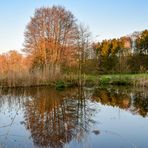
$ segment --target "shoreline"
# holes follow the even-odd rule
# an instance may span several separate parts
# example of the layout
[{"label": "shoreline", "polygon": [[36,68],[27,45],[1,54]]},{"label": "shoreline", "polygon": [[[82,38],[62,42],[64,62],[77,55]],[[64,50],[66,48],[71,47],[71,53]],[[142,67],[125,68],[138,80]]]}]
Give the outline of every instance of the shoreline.
[{"label": "shoreline", "polygon": [[[148,85],[148,74],[115,74],[111,75],[109,74],[107,75],[85,75],[84,86],[97,86],[108,85],[125,86],[129,86],[146,87],[147,89]],[[72,87],[79,86],[78,81],[78,77],[77,75],[71,79],[63,79],[52,81],[46,81],[41,83],[35,84],[27,84],[27,83],[23,85],[18,85],[14,83],[13,84],[5,85],[0,84],[0,88],[14,88],[39,87],[54,87],[58,89],[59,88],[67,88]]]}]

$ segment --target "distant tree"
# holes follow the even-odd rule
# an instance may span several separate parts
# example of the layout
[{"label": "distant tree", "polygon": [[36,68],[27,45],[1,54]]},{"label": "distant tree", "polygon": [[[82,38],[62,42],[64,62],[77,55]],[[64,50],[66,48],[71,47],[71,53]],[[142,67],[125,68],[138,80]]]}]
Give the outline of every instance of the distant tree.
[{"label": "distant tree", "polygon": [[[28,68],[25,68],[25,66],[23,62],[24,61],[24,57],[22,56],[23,55],[14,50],[12,50],[7,53],[0,55],[0,80],[4,81],[5,85],[10,86],[15,86],[16,82],[22,75],[22,74],[26,74],[23,72]],[[1,85],[3,85],[2,83],[4,82],[1,82]]]},{"label": "distant tree", "polygon": [[147,71],[148,69],[148,55],[142,54],[135,54],[131,56],[130,56],[128,60],[128,62],[129,68],[131,73],[137,73],[142,72],[142,73]]},{"label": "distant tree", "polygon": [[146,30],[142,32],[137,39],[136,42],[137,51],[139,51],[139,53],[148,54],[148,30]]},{"label": "distant tree", "polygon": [[120,45],[119,39],[112,39],[111,42],[111,53],[115,55],[116,53],[117,55],[117,53],[120,49],[121,48]]},{"label": "distant tree", "polygon": [[9,51],[6,55],[7,63],[8,66],[6,67],[9,69],[10,73],[11,76],[13,72],[19,72],[21,68],[22,64],[22,58],[23,58],[21,54],[14,50]]},{"label": "distant tree", "polygon": [[7,67],[8,68],[7,62],[6,55],[2,54],[4,55],[0,55],[0,74],[2,79],[3,75],[7,75],[6,74],[8,71]]},{"label": "distant tree", "polygon": [[119,62],[118,70],[116,70],[120,73],[127,73],[129,69],[129,66],[127,64],[128,58],[131,54],[131,39],[129,37],[125,36],[124,36],[120,38],[119,41],[119,48],[118,52]]},{"label": "distant tree", "polygon": [[123,72],[127,72],[129,67],[128,68],[127,61],[128,57],[131,53],[131,41],[130,37],[125,37],[127,36],[116,39],[104,40],[101,42],[94,44],[93,47],[94,51],[95,51],[98,62],[98,69],[100,73],[106,73]]},{"label": "distant tree", "polygon": [[110,73],[115,71],[118,63],[118,51],[120,50],[120,46],[119,41],[118,39],[113,39],[111,40],[104,40],[101,42],[93,45],[93,49],[97,52],[95,52],[97,55],[98,64],[98,68],[97,68],[100,74],[101,73]]}]

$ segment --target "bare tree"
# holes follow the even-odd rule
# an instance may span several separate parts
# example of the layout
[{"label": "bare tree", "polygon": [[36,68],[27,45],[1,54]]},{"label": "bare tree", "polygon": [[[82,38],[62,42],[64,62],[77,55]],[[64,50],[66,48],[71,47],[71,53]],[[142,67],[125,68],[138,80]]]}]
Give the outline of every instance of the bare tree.
[{"label": "bare tree", "polygon": [[79,73],[79,85],[82,86],[84,85],[85,81],[85,76],[86,60],[89,58],[90,54],[91,46],[90,39],[90,35],[91,35],[87,26],[80,24],[79,27],[78,38],[77,42],[78,48],[78,57]]},{"label": "bare tree", "polygon": [[[49,70],[51,71],[50,76],[52,73],[52,76],[58,73],[60,73],[60,66],[62,62],[65,58],[67,61],[69,56],[72,56],[73,51],[71,50],[74,50],[73,46],[76,42],[77,34],[77,29],[76,20],[71,12],[60,6],[54,6],[51,8],[46,7],[48,8],[43,7],[35,10],[35,13],[31,20],[27,26],[25,33],[25,41],[24,45],[25,47],[24,51],[29,54],[31,54],[34,58],[35,65],[36,65],[43,68],[42,69],[47,75]],[[66,53],[68,53],[68,57],[66,56],[65,57]]]}]

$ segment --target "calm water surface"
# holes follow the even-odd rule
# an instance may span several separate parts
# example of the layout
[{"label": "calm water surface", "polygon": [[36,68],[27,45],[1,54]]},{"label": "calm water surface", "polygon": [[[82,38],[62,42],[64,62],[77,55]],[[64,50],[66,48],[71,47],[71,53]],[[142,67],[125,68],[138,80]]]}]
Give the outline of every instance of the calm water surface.
[{"label": "calm water surface", "polygon": [[34,147],[36,148],[40,147],[63,148],[134,148],[148,148],[148,90],[141,88],[108,87],[106,88],[79,88],[69,89],[62,91],[57,91],[54,89],[41,87],[39,88],[18,89],[0,90],[0,148],[30,148]]}]

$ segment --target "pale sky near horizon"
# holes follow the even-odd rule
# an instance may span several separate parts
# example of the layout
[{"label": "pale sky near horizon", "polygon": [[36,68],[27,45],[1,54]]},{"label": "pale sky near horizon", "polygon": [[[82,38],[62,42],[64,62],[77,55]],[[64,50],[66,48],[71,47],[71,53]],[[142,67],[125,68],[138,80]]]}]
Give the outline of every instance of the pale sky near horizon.
[{"label": "pale sky near horizon", "polygon": [[50,7],[54,5],[60,5],[71,11],[78,20],[79,21],[89,26],[90,30],[92,33],[93,37],[98,36],[97,39],[98,40],[121,37],[121,36],[129,34],[135,31],[141,31],[148,28],[148,0],[1,0],[0,3],[0,53],[2,53],[11,50],[19,50],[23,47],[24,35],[24,31],[27,24],[30,20],[30,16],[33,16],[35,8],[38,8],[44,6],[48,6]]}]

